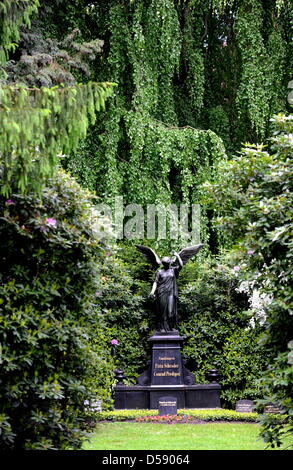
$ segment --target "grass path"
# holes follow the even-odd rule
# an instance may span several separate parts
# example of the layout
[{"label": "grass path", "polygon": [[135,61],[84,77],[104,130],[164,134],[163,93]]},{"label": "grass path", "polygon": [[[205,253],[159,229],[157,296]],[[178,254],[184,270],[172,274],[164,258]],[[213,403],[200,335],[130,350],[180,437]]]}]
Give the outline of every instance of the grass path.
[{"label": "grass path", "polygon": [[143,423],[114,422],[110,423],[99,423],[90,441],[84,444],[83,449],[88,450],[265,450],[265,443],[259,439],[259,425],[252,423],[218,423],[196,424],[163,424]]}]

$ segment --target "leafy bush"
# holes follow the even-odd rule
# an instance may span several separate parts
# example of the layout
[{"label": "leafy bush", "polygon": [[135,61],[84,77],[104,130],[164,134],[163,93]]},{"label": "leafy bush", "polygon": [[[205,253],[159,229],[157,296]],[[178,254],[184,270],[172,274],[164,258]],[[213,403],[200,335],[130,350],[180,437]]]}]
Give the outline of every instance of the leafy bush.
[{"label": "leafy bush", "polygon": [[[9,200],[0,197],[0,257],[2,261],[0,275],[0,313],[1,369],[0,373],[1,391],[0,407],[1,425],[0,445],[2,449],[13,448],[56,449],[79,448],[86,423],[84,402],[96,399],[93,388],[93,364],[103,364],[102,370],[97,370],[97,382],[103,382],[105,376],[111,375],[111,361],[106,361],[105,342],[99,329],[99,318],[93,308],[95,294],[99,280],[99,270],[104,261],[107,247],[99,236],[99,220],[93,206],[93,196],[84,190],[64,172],[59,172],[56,178],[43,190],[41,199],[33,194],[26,195],[13,194]],[[100,335],[100,341],[95,341],[95,348],[91,344],[94,334]]]},{"label": "leafy bush", "polygon": [[[267,370],[263,376],[260,385],[263,390],[263,399],[268,403],[272,402],[283,408],[285,414],[291,416],[291,424],[285,431],[292,434],[292,417],[293,413],[292,384],[290,380],[292,373],[292,352],[293,324],[292,255],[293,251],[292,230],[292,180],[293,169],[292,158],[293,142],[292,138],[293,128],[293,117],[280,114],[272,119],[273,136],[270,140],[270,151],[265,150],[263,145],[247,145],[243,150],[242,155],[228,162],[223,162],[219,165],[216,181],[205,186],[209,191],[211,202],[219,217],[217,221],[226,232],[231,241],[236,241],[233,255],[237,261],[239,279],[245,280],[250,290],[257,289],[267,299],[263,306],[265,332],[262,342],[266,358],[270,356],[267,366]],[[268,416],[264,421],[264,437],[271,442],[275,439],[276,444],[280,445],[280,430]]]},{"label": "leafy bush", "polygon": [[131,269],[130,263],[125,263],[121,258],[120,251],[121,247],[111,252],[106,252],[107,256],[102,267],[100,280],[96,294],[96,311],[100,313],[103,329],[103,333],[110,347],[111,339],[115,339],[119,342],[115,347],[111,347],[111,356],[115,367],[122,368],[127,378],[127,383],[134,383],[137,376],[144,370],[148,358],[147,349],[147,338],[150,330],[149,313],[145,306],[145,298],[141,294],[141,287],[138,287],[139,280],[134,278]]},{"label": "leafy bush", "polygon": [[150,416],[140,417],[136,418],[135,421],[140,422],[165,423],[187,423],[192,420],[193,420],[193,417],[189,415],[154,415],[156,416],[151,415]]},{"label": "leafy bush", "polygon": [[252,313],[249,308],[247,294],[237,291],[238,281],[231,262],[227,257],[223,256],[216,261],[207,259],[198,269],[195,282],[187,284],[182,290],[180,302],[182,322],[180,326],[180,334],[186,338],[182,353],[187,361],[187,365],[195,374],[197,383],[205,383],[208,369],[217,368],[221,375],[221,383],[222,387],[221,398],[223,406],[234,407],[236,400],[246,398],[253,399],[260,395],[259,387],[256,379],[260,377],[261,372],[264,368],[267,360],[264,356],[262,347],[256,344],[263,329],[257,322],[253,329],[250,323]]}]

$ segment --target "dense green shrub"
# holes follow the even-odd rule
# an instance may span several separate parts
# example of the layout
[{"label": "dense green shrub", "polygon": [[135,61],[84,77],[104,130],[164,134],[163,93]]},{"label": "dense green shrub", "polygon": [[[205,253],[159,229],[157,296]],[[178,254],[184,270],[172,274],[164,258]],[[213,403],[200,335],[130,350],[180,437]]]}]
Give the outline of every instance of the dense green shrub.
[{"label": "dense green shrub", "polygon": [[[136,378],[145,368],[148,355],[147,339],[152,327],[152,321],[146,298],[149,287],[147,283],[141,281],[137,275],[141,263],[134,264],[132,257],[135,257],[135,253],[129,247],[121,245],[116,251],[108,254],[102,267],[101,275],[99,285],[96,294],[96,311],[100,313],[103,329],[103,333],[107,339],[107,344],[110,345],[112,339],[118,340],[118,344],[111,348],[111,356],[115,366],[123,369],[128,383],[135,383]],[[121,259],[123,251],[123,258],[130,257],[127,262]]]},{"label": "dense green shrub", "polygon": [[[293,220],[292,216],[293,170],[292,158],[293,144],[292,136],[293,130],[293,117],[280,114],[272,118],[273,135],[269,142],[269,151],[262,145],[247,145],[243,150],[241,155],[229,161],[222,162],[218,168],[216,181],[206,186],[209,191],[211,202],[218,215],[217,222],[227,234],[228,239],[235,240],[234,252],[239,278],[246,281],[248,292],[257,289],[263,297],[263,316],[265,331],[262,342],[266,358],[271,358],[267,365],[267,370],[262,378],[263,399],[268,403],[272,402],[282,407],[285,413],[291,416],[291,426],[285,430],[292,433],[293,402],[292,397],[292,352],[293,324],[292,255],[293,251],[292,232]],[[264,422],[264,436],[271,442],[275,439],[276,445],[280,444],[280,432],[268,417]]]},{"label": "dense green shrub", "polygon": [[248,398],[252,399],[259,395],[259,388],[256,381],[265,365],[268,358],[264,358],[262,348],[257,344],[262,328],[257,321],[253,328],[250,322],[252,314],[247,295],[237,290],[238,281],[233,264],[223,256],[216,261],[207,259],[198,269],[195,281],[186,285],[182,290],[180,301],[182,322],[180,328],[180,332],[186,339],[183,349],[183,354],[187,361],[187,366],[195,373],[196,381],[203,384],[206,380],[206,374],[209,369],[217,368],[221,375],[222,394],[221,392],[222,406],[234,407],[237,399]]},{"label": "dense green shrub", "polygon": [[293,380],[293,362],[292,358],[293,340],[288,345],[290,352],[284,352],[279,354],[271,363],[266,371],[262,375],[261,380],[261,384],[263,388],[263,400],[259,400],[258,403],[259,408],[261,409],[270,403],[277,403],[281,409],[283,414],[288,413],[289,417],[285,420],[286,426],[276,420],[274,415],[268,415],[264,414],[261,419],[262,429],[262,436],[265,442],[266,442],[273,446],[280,446],[285,435],[289,434],[293,435],[292,410]]},{"label": "dense green shrub", "polygon": [[[59,172],[57,177],[44,188],[40,199],[34,194],[22,195],[14,193],[9,200],[0,199],[0,256],[1,260],[0,287],[1,396],[0,400],[1,432],[1,448],[26,448],[51,449],[78,448],[86,425],[85,414],[86,408],[85,401],[95,400],[97,389],[111,373],[111,361],[105,352],[106,342],[99,328],[99,319],[94,308],[95,294],[99,281],[99,271],[108,249],[99,234],[99,219],[93,207],[93,196],[82,188],[64,172]],[[94,335],[98,335],[93,348],[91,343]],[[97,385],[93,387],[94,372]],[[92,368],[99,363],[95,372]]]}]

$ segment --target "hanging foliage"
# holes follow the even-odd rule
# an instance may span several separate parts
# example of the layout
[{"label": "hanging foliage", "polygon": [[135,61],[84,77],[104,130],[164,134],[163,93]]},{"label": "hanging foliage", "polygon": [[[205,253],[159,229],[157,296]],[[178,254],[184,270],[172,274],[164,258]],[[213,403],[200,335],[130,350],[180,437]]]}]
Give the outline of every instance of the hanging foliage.
[{"label": "hanging foliage", "polygon": [[0,3],[0,65],[6,61],[8,52],[15,47],[15,43],[19,40],[19,27],[23,24],[30,25],[30,18],[33,13],[37,11],[39,4],[39,0],[1,0]]},{"label": "hanging foliage", "polygon": [[[190,8],[186,13],[186,17],[182,33],[183,37],[182,50],[182,68],[184,69],[186,76],[186,87],[191,106],[193,109],[193,114],[198,115],[203,107],[204,91],[204,84],[205,80],[204,73],[204,59],[202,43],[202,39],[204,32],[204,26],[203,9],[198,8]],[[198,116],[197,117],[197,122],[199,121]]]},{"label": "hanging foliage", "polygon": [[66,153],[76,149],[79,138],[85,138],[89,122],[94,123],[96,118],[95,112],[104,107],[105,101],[112,93],[114,83],[94,83],[90,82],[84,85],[76,85],[72,87],[56,88],[33,88],[29,89],[21,85],[7,86],[0,88],[0,167],[2,184],[1,193],[8,197],[13,188],[23,193],[32,190],[39,191],[45,178],[52,173],[58,160],[58,154]]},{"label": "hanging foliage", "polygon": [[256,135],[262,139],[264,138],[270,117],[277,107],[281,107],[278,97],[282,89],[282,81],[284,68],[285,50],[282,38],[277,26],[276,17],[275,19],[272,31],[269,35],[268,40],[266,45],[263,32],[265,12],[261,3],[255,0],[246,1],[238,10],[236,26],[238,44],[240,51],[242,63],[242,69],[241,82],[238,91],[237,98],[238,110],[240,119],[247,117],[256,133]]},{"label": "hanging foliage", "polygon": [[[107,59],[107,75],[112,77],[119,85],[115,98],[110,105],[98,131],[101,144],[95,153],[97,164],[96,190],[101,199],[112,200],[115,195],[124,194],[127,201],[145,204],[158,202],[168,204],[175,198],[176,187],[180,188],[178,196],[186,202],[196,198],[195,188],[202,175],[209,170],[214,161],[224,154],[222,142],[214,133],[189,127],[178,128],[178,119],[176,111],[175,92],[173,85],[174,76],[179,73],[182,41],[181,40],[179,15],[172,0],[164,0],[147,2],[140,0],[128,6],[115,1],[109,12],[108,28],[111,33],[109,53]],[[199,67],[189,66],[189,94],[196,114],[203,106],[203,62],[201,51],[197,52]],[[190,21],[186,28],[185,51],[192,50],[194,44],[201,42],[197,32],[194,37]],[[68,166],[71,171],[78,168],[75,158]],[[178,174],[173,182],[171,174],[174,170]]]},{"label": "hanging foliage", "polygon": [[[110,76],[119,85],[115,98],[111,103],[100,124],[93,130],[89,140],[73,158],[66,160],[66,165],[81,181],[85,180],[87,162],[94,161],[95,178],[91,173],[91,186],[102,200],[112,201],[115,195],[123,194],[128,201],[177,201],[196,197],[195,187],[198,176],[209,170],[206,165],[200,170],[200,159],[208,153],[210,167],[221,156],[222,138],[229,153],[238,150],[243,141],[261,140],[268,134],[269,120],[273,113],[286,110],[290,49],[288,40],[290,36],[289,5],[288,1],[263,3],[255,0],[205,2],[198,0],[175,2],[171,0],[140,0],[125,2],[112,0],[106,4],[102,2],[93,3],[91,12],[97,19],[98,36],[105,42],[97,74],[100,81]],[[204,135],[207,130],[214,131],[213,138],[218,140],[218,145],[203,151],[211,134]],[[181,168],[176,162],[176,152],[180,152]],[[193,171],[189,169],[193,151]]]},{"label": "hanging foliage", "polygon": [[[130,157],[128,163],[121,167],[129,200],[144,204],[149,202],[169,204],[176,199],[186,203],[196,202],[198,196],[197,187],[211,171],[211,163],[224,156],[224,148],[221,140],[213,132],[194,129],[189,127],[181,128],[174,126],[168,126],[161,122],[153,120],[146,120],[145,116],[129,112],[126,119],[127,134],[129,139]],[[176,187],[180,194],[176,194]]]}]

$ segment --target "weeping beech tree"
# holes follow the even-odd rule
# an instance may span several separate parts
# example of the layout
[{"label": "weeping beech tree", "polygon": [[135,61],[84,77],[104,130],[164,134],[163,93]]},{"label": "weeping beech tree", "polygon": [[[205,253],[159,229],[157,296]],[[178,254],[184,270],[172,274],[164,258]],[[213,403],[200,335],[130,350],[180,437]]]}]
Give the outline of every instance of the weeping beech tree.
[{"label": "weeping beech tree", "polygon": [[[287,109],[287,88],[292,68],[292,29],[293,7],[290,1],[228,0],[207,1],[197,0],[136,0],[124,2],[118,0],[91,2],[91,6],[80,0],[75,0],[67,10],[68,18],[79,8],[83,11],[83,19],[77,24],[87,35],[91,29],[104,41],[103,53],[99,56],[96,73],[100,81],[109,76],[119,85],[116,94],[102,120],[89,135],[89,139],[67,164],[80,180],[84,179],[104,199],[123,193],[128,200],[140,199],[141,188],[134,189],[131,179],[137,181],[138,171],[147,189],[148,203],[165,199],[165,190],[173,200],[180,200],[187,189],[180,187],[188,180],[176,175],[187,174],[190,191],[196,193],[198,170],[202,175],[202,161],[208,158],[211,165],[221,157],[222,140],[228,153],[238,151],[244,141],[261,142],[268,136],[271,116]],[[163,184],[156,184],[157,161],[164,162]],[[186,144],[185,129],[193,134],[194,141],[192,165],[189,156],[192,146]],[[207,144],[207,129],[217,145],[211,149]],[[173,148],[180,153],[181,166],[178,165],[178,157],[172,155]],[[140,168],[146,165],[148,169],[146,178]],[[169,153],[166,142],[172,142]],[[59,31],[64,27],[59,20]],[[87,171],[87,165],[91,168],[90,175]],[[69,19],[67,27],[73,24]],[[67,15],[63,10],[62,19]],[[150,183],[150,174],[154,176]]]}]

